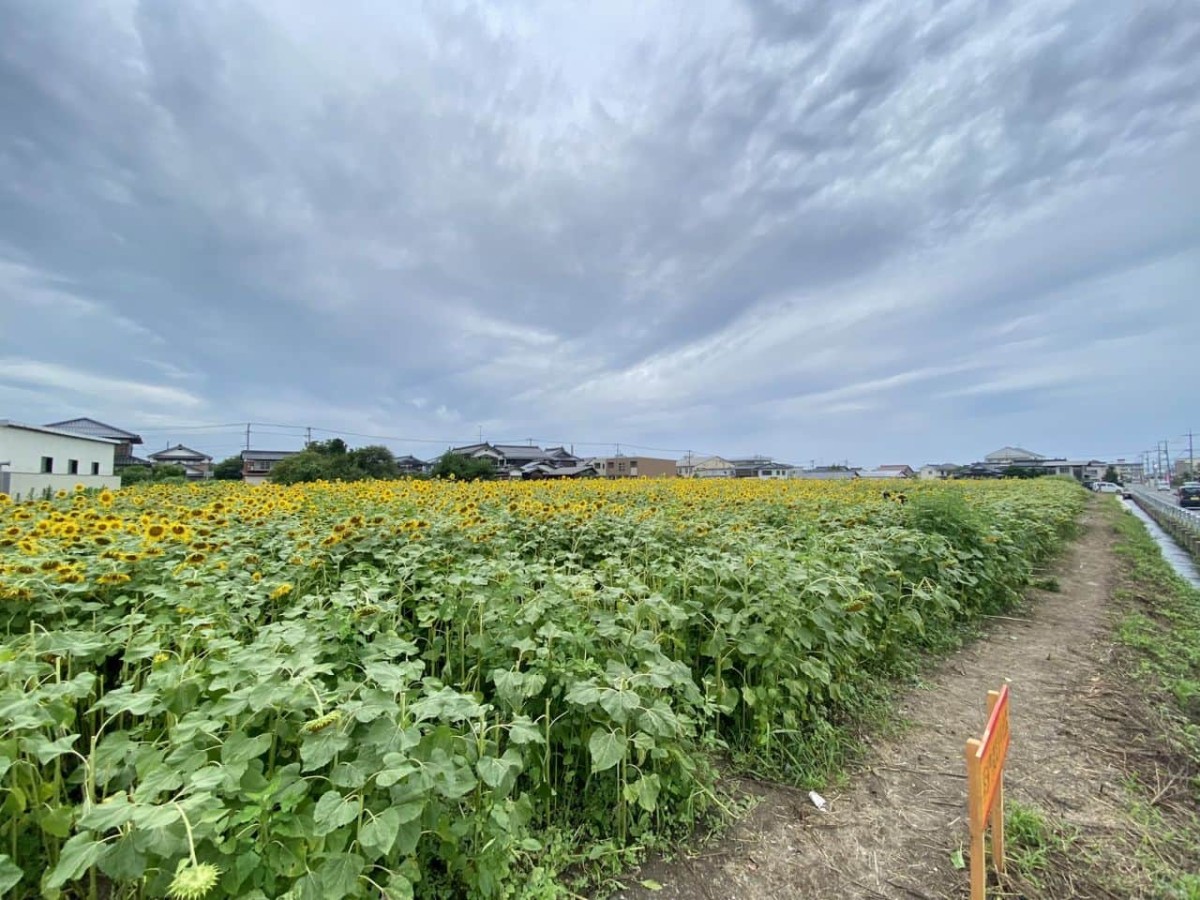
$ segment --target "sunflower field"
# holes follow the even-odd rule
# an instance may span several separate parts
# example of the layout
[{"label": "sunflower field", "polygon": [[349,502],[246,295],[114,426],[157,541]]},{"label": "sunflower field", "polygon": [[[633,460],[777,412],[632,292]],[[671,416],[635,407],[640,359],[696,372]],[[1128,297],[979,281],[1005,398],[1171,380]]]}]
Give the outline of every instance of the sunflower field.
[{"label": "sunflower field", "polygon": [[0,895],[17,897],[134,898],[550,897],[565,893],[573,873],[687,832],[722,804],[719,777],[739,769],[799,778],[807,745],[830,730],[867,684],[900,671],[971,617],[1004,609],[1068,533],[1087,495],[1060,480],[947,483],[760,481],[743,479],[522,483],[407,481],[251,487],[227,483],[70,493],[37,503],[0,502]]}]

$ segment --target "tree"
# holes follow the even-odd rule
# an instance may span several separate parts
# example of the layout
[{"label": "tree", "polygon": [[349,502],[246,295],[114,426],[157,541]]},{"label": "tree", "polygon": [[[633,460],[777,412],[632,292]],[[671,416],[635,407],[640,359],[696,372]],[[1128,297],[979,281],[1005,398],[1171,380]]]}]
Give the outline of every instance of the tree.
[{"label": "tree", "polygon": [[491,459],[485,458],[474,459],[447,451],[435,464],[432,474],[435,478],[453,478],[462,481],[487,480],[495,476],[495,467]]},{"label": "tree", "polygon": [[148,466],[128,466],[121,469],[120,474],[122,487],[129,486],[149,481],[152,477],[152,469]]},{"label": "tree", "polygon": [[398,477],[399,471],[394,455],[387,447],[380,445],[370,445],[349,451],[348,455],[353,466],[359,470],[364,478],[386,479]]},{"label": "tree", "polygon": [[223,460],[215,465],[213,471],[214,478],[218,480],[241,480],[243,473],[243,464],[240,456],[234,455]]},{"label": "tree", "polygon": [[1103,479],[1106,482],[1118,484],[1121,484],[1121,479],[1114,466],[1109,465],[1106,469]]},{"label": "tree", "polygon": [[333,460],[327,455],[314,450],[311,446],[304,450],[277,462],[271,470],[270,477],[271,482],[285,485],[323,480],[337,480],[334,470]]}]

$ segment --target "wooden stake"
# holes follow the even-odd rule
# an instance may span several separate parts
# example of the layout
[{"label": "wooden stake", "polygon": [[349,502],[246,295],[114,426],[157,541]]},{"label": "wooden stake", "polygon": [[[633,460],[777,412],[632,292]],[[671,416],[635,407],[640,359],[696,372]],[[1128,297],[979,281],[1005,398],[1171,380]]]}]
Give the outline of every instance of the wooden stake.
[{"label": "wooden stake", "polygon": [[[1005,869],[1004,806],[1004,779],[1002,768],[991,813],[992,847],[993,863],[998,873],[1004,873]],[[988,703],[989,719],[1000,697],[1000,691],[988,691]]]},{"label": "wooden stake", "polygon": [[970,842],[970,874],[971,900],[985,900],[986,890],[986,859],[984,835],[986,824],[981,815],[983,803],[980,764],[978,757],[980,741],[976,739],[971,739],[966,742],[965,752],[968,776],[968,799]]}]

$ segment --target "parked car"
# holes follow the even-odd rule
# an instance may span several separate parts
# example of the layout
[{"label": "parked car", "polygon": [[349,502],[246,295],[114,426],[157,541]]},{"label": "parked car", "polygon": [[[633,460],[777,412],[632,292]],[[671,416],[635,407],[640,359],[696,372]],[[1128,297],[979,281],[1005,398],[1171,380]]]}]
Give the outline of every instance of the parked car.
[{"label": "parked car", "polygon": [[1157,483],[1157,490],[1162,491],[1171,491],[1171,486],[1169,481],[1164,479],[1160,479]]},{"label": "parked car", "polygon": [[1096,482],[1093,488],[1096,491],[1102,493],[1121,493],[1122,489],[1120,485],[1109,482]]},{"label": "parked car", "polygon": [[1194,482],[1186,483],[1180,488],[1179,495],[1179,505],[1183,508],[1200,508],[1200,483]]}]

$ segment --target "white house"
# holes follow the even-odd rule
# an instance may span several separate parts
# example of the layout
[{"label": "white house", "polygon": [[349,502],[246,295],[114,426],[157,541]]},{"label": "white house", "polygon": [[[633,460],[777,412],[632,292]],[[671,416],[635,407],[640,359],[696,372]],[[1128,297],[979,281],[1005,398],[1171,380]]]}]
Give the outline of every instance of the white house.
[{"label": "white house", "polygon": [[0,492],[16,499],[36,498],[61,489],[70,490],[79,484],[89,488],[119,488],[121,477],[114,475],[114,463],[117,441],[44,427],[23,424],[0,418]]},{"label": "white house", "polygon": [[702,458],[694,458],[690,455],[675,463],[678,477],[711,478],[715,477],[724,478],[735,478],[736,470],[734,464],[728,460],[717,456],[713,456]]},{"label": "white house", "polygon": [[931,479],[935,480],[948,478],[958,471],[961,467],[956,464],[950,463],[944,463],[942,464],[927,464],[922,466],[918,472],[918,478],[927,480]]}]

